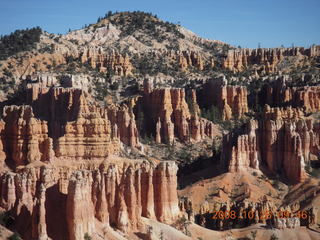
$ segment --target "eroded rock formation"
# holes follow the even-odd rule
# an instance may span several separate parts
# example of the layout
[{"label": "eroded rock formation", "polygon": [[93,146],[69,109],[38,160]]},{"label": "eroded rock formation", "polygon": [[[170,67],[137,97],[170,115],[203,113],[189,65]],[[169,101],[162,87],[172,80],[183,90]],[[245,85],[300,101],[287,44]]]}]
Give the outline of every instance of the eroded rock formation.
[{"label": "eroded rock formation", "polygon": [[235,119],[239,119],[245,116],[245,113],[249,112],[248,106],[248,102],[247,97],[248,93],[246,87],[242,86],[236,86],[228,85],[225,77],[220,77],[222,78],[214,79],[210,80],[207,84],[205,84],[202,91],[199,93],[200,101],[205,107],[209,109],[212,105],[216,107],[220,112],[222,120],[228,120],[233,118]]},{"label": "eroded rock formation", "polygon": [[283,173],[291,181],[295,183],[302,181],[306,176],[304,168],[305,164],[309,162],[311,154],[318,155],[320,148],[319,122],[315,122],[311,119],[299,119],[299,115],[301,111],[290,108],[286,109],[271,109],[267,105],[265,108],[265,119],[258,121],[252,120],[247,124],[244,129],[237,133],[232,133],[224,136],[223,143],[223,159],[227,164],[229,171],[238,171],[250,167],[255,169],[259,169],[259,165],[264,164],[273,173]]},{"label": "eroded rock formation", "polygon": [[95,69],[97,68],[99,71],[104,72],[114,73],[117,75],[122,76],[126,76],[132,74],[132,71],[133,67],[127,55],[122,55],[115,51],[107,52],[103,52],[105,51],[101,48],[91,47],[93,48],[90,48],[84,49],[82,53],[80,53],[80,58],[82,63],[89,63],[92,68]]},{"label": "eroded rock formation", "polygon": [[[95,168],[101,170],[74,170],[64,167],[48,167],[26,168],[19,173],[6,173],[1,178],[1,206],[12,213],[16,218],[18,230],[24,234],[24,239],[38,238],[43,239],[67,239],[81,240],[87,232],[91,236],[100,231],[94,223],[98,221],[107,226],[111,224],[124,232],[141,228],[141,216],[151,218],[163,222],[170,223],[175,220],[180,212],[178,205],[176,172],[177,168],[174,162],[162,162],[157,165],[144,161],[137,161],[133,162],[122,160],[111,161],[112,159]],[[47,224],[58,217],[62,217],[55,225]],[[61,187],[62,179],[67,182],[68,188]],[[51,210],[60,208],[57,213]],[[39,218],[39,223],[33,220]],[[56,202],[58,196],[62,197]],[[57,231],[61,227],[61,231]]]},{"label": "eroded rock formation", "polygon": [[268,85],[263,88],[262,93],[263,102],[272,106],[286,106],[299,107],[304,109],[307,113],[311,113],[316,112],[320,110],[320,86],[291,87],[287,86],[288,78],[287,76],[282,76],[275,81]]},{"label": "eroded rock formation", "polygon": [[192,66],[201,71],[204,69],[204,62],[200,54],[192,51],[191,52],[187,51],[182,51],[178,56],[179,66],[184,70],[185,70],[189,67]]},{"label": "eroded rock formation", "polygon": [[184,142],[189,141],[198,141],[206,137],[213,138],[213,130],[214,128],[213,123],[203,118],[199,117],[200,110],[196,100],[196,96],[194,92],[191,93],[190,108],[192,108],[192,114],[186,101],[185,90],[183,89],[171,89],[167,88],[163,89],[152,89],[148,83],[145,83],[145,88],[143,97],[141,101],[143,105],[144,113],[148,119],[147,128],[151,131],[157,142],[172,143],[175,137]]},{"label": "eroded rock formation", "polygon": [[110,107],[106,110],[108,118],[113,126],[114,126],[114,130],[113,131],[119,136],[121,141],[126,144],[132,147],[140,149],[139,135],[136,124],[134,112],[133,114],[132,110],[126,105],[124,105],[120,107],[116,107],[114,106]]},{"label": "eroded rock formation", "polygon": [[50,145],[50,140],[48,136],[48,127],[47,122],[35,118],[31,106],[9,106],[4,108],[4,117],[3,115],[4,125],[3,130],[1,131],[3,150],[6,156],[10,161],[13,166],[25,165],[32,162],[39,161],[48,161],[50,153],[52,150],[52,145]]},{"label": "eroded rock formation", "polygon": [[267,73],[271,73],[278,70],[278,64],[286,57],[291,57],[302,58],[319,56],[319,52],[320,46],[312,46],[311,48],[305,49],[301,47],[285,48],[273,48],[267,49],[263,48],[253,49],[235,49],[229,50],[225,59],[223,62],[223,67],[232,71],[240,72],[254,65],[261,65],[263,70]]}]

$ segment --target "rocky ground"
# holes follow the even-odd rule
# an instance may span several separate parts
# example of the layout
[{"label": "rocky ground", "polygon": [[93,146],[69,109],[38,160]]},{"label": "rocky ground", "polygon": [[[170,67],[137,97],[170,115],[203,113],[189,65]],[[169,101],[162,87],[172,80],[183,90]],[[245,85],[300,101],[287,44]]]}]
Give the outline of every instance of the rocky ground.
[{"label": "rocky ground", "polygon": [[[93,24],[64,35],[51,34],[38,29],[18,32],[10,36],[11,42],[0,39],[0,106],[1,110],[0,131],[0,238],[12,238],[51,240],[111,239],[318,239],[320,235],[320,193],[320,90],[319,81],[320,46],[265,49],[238,49],[220,41],[203,39],[181,26],[162,21],[154,15],[140,12],[106,14]],[[19,45],[21,36],[29,42],[23,46]],[[235,217],[230,219],[231,210]]]}]

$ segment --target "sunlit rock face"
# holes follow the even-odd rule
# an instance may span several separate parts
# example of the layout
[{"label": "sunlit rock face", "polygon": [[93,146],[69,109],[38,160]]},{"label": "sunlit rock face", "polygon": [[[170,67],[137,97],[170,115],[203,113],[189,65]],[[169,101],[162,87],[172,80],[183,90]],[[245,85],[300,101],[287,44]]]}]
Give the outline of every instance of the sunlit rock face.
[{"label": "sunlit rock face", "polygon": [[301,110],[290,108],[272,108],[266,106],[263,119],[258,121],[252,120],[238,133],[231,133],[224,136],[223,151],[223,162],[231,172],[235,171],[244,170],[250,167],[255,169],[259,169],[259,165],[265,164],[271,173],[283,173],[291,182],[296,183],[303,181],[306,177],[305,169],[305,165],[310,162],[311,154],[319,154],[319,143],[320,139],[319,128],[319,124],[310,119],[306,120],[302,118],[303,114]]}]

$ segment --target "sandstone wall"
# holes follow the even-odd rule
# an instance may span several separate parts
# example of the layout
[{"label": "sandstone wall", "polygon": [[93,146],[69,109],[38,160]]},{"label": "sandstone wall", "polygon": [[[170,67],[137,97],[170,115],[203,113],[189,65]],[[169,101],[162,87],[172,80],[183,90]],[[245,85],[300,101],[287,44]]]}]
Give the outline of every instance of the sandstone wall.
[{"label": "sandstone wall", "polygon": [[200,110],[196,100],[196,96],[194,92],[191,95],[191,102],[192,114],[186,101],[185,89],[171,89],[167,88],[163,89],[151,89],[147,84],[143,97],[140,101],[143,106],[144,114],[145,118],[148,119],[147,127],[149,131],[151,131],[157,142],[172,143],[176,138],[183,142],[190,141],[198,141],[206,137],[213,138],[213,123],[203,118],[199,117]]},{"label": "sandstone wall", "polygon": [[103,52],[105,51],[101,48],[91,47],[93,48],[87,48],[83,50],[84,51],[80,53],[79,57],[82,63],[89,63],[90,65],[93,69],[97,69],[102,72],[111,72],[111,71],[117,75],[122,76],[127,76],[133,73],[132,72],[133,67],[128,56],[126,55],[122,55],[115,51],[107,52]]},{"label": "sandstone wall", "polygon": [[[302,181],[306,176],[304,168],[305,164],[309,162],[312,154],[318,155],[320,150],[320,145],[319,122],[314,122],[310,119],[299,119],[293,113],[298,111],[290,108],[274,110],[266,106],[265,113],[265,118],[259,121],[251,120],[240,133],[232,133],[224,136],[223,141],[223,147],[222,160],[230,172],[242,170],[249,168],[259,169],[259,166],[263,164],[267,166],[268,170],[272,173],[284,174],[291,182],[296,183]],[[283,113],[283,118],[279,115],[274,115],[274,112]]]},{"label": "sandstone wall", "polygon": [[[180,212],[178,205],[177,190],[177,180],[176,176],[177,168],[174,162],[162,162],[157,165],[144,161],[118,161],[114,162],[110,161],[94,168],[100,170],[74,170],[64,167],[45,167],[27,168],[18,173],[7,173],[1,176],[0,188],[1,196],[1,207],[11,212],[15,217],[17,230],[23,233],[23,239],[49,239],[70,239],[83,240],[84,234],[95,235],[101,230],[96,224],[98,220],[103,226],[113,225],[124,232],[135,230],[142,226],[141,218],[142,216],[163,222],[170,223],[175,220]],[[59,221],[53,225],[51,221],[60,217]]]},{"label": "sandstone wall", "polygon": [[226,57],[223,62],[223,67],[232,71],[240,72],[256,64],[258,65],[262,65],[265,72],[270,73],[274,72],[278,70],[278,65],[284,58],[289,56],[298,58],[319,56],[319,50],[320,46],[312,46],[311,48],[305,49],[301,47],[285,48],[271,48],[267,49],[263,48],[253,49],[237,49],[229,50]]},{"label": "sandstone wall", "polygon": [[50,158],[50,154],[52,150],[52,145],[50,145],[50,140],[48,136],[48,127],[47,122],[35,118],[31,107],[27,105],[23,106],[6,106],[4,109],[4,114],[3,118],[4,124],[2,132],[1,130],[1,135],[3,150],[11,166],[25,165],[32,162],[39,161],[48,161]]},{"label": "sandstone wall", "polygon": [[[1,159],[5,160],[8,165],[15,167],[37,161],[46,162],[51,162],[57,159],[89,159],[98,158],[103,159],[113,154],[118,153],[120,146],[120,140],[119,136],[123,136],[125,128],[119,133],[116,126],[109,121],[106,111],[90,103],[89,99],[81,90],[71,88],[67,89],[61,88],[41,88],[34,86],[28,90],[27,98],[30,105],[14,106],[6,106],[4,109],[3,120],[0,131],[1,137]],[[124,143],[137,146],[138,136],[134,129],[134,122],[132,127],[128,129],[136,133],[133,141]]]},{"label": "sandstone wall", "polygon": [[218,108],[222,115],[222,120],[228,120],[233,118],[235,119],[239,119],[245,116],[245,113],[249,112],[248,105],[247,95],[248,96],[247,88],[243,86],[237,86],[227,85],[227,80],[223,77],[224,78],[214,79],[210,80],[207,84],[204,85],[203,90],[199,94],[201,98],[200,100],[205,107],[209,109],[213,105]]},{"label": "sandstone wall", "polygon": [[269,84],[262,89],[262,97],[263,97],[262,101],[266,104],[273,106],[289,106],[303,108],[307,113],[311,113],[316,112],[320,110],[320,86],[288,87],[287,84],[288,78],[285,76],[279,78],[275,81],[273,83]]}]

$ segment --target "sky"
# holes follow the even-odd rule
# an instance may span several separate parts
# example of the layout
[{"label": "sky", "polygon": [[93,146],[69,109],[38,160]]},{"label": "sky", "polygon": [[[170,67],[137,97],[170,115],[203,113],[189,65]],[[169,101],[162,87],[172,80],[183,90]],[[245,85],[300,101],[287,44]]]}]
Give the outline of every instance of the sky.
[{"label": "sky", "polygon": [[154,13],[163,20],[178,23],[202,37],[224,41],[235,46],[254,48],[259,47],[277,47],[282,45],[286,47],[295,46],[308,47],[313,44],[320,44],[320,0],[196,0],[112,0],[0,0],[0,35],[8,34],[17,29],[23,29],[38,26],[51,33],[65,33],[70,29],[79,29],[86,24],[95,23],[99,16],[104,16],[107,11],[133,11],[137,10]]}]

